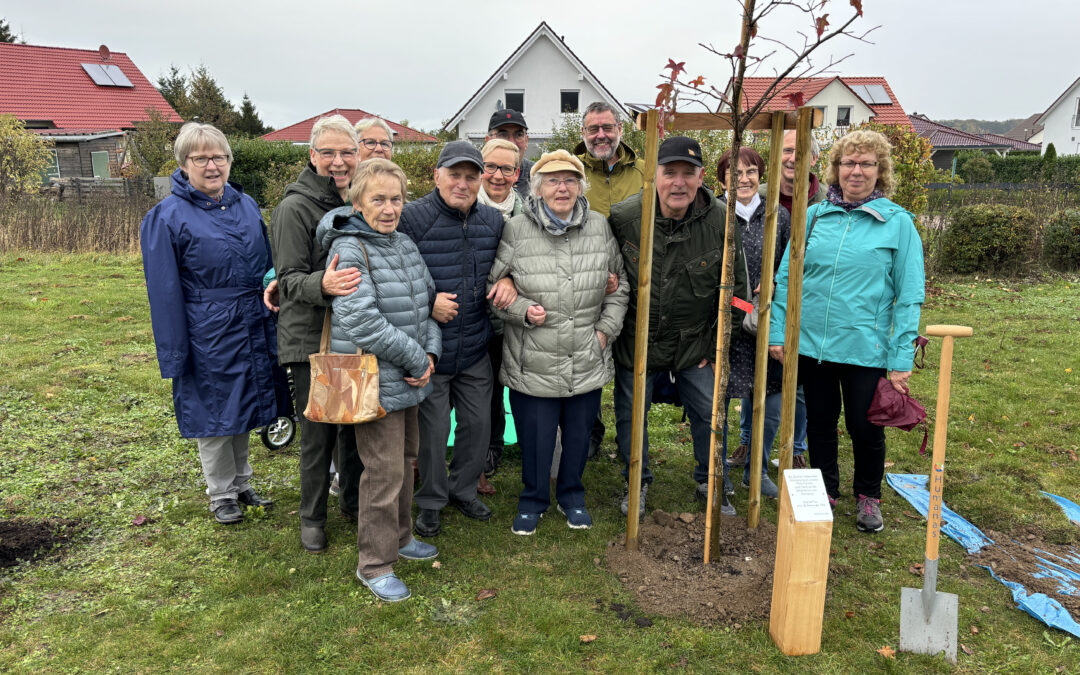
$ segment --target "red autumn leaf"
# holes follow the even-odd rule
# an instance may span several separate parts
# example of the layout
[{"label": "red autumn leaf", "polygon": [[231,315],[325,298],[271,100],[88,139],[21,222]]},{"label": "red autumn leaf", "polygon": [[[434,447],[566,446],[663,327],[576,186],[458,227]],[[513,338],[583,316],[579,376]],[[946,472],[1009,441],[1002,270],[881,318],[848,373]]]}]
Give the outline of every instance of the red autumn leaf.
[{"label": "red autumn leaf", "polygon": [[736,45],[733,54],[734,58],[739,59],[744,59],[746,55],[745,51],[741,43]]},{"label": "red autumn leaf", "polygon": [[497,591],[493,589],[483,589],[476,595],[476,600],[480,601],[496,597],[497,595]]},{"label": "red autumn leaf", "polygon": [[802,92],[795,92],[793,93],[789,93],[784,95],[784,97],[792,107],[798,108],[804,106],[804,96]]},{"label": "red autumn leaf", "polygon": [[850,0],[851,6],[855,8],[859,17],[863,16],[862,0]]},{"label": "red autumn leaf", "polygon": [[828,19],[827,21],[828,13],[818,18],[815,23],[818,38],[821,38],[826,28],[829,24]]},{"label": "red autumn leaf", "polygon": [[142,526],[147,522],[147,518],[143,515],[139,515],[133,519],[132,524],[136,526]]},{"label": "red autumn leaf", "polygon": [[855,611],[849,610],[845,612],[845,618],[848,619],[854,618],[856,615]]},{"label": "red autumn leaf", "polygon": [[750,37],[751,39],[757,36],[757,27],[756,22],[751,24],[750,31]]},{"label": "red autumn leaf", "polygon": [[705,82],[705,78],[699,75],[698,77],[690,81],[689,84],[694,87],[697,88],[701,87]]},{"label": "red autumn leaf", "polygon": [[675,62],[670,58],[665,68],[672,70],[672,77],[676,77],[684,71],[685,62]]},{"label": "red autumn leaf", "polygon": [[655,106],[659,108],[663,106],[670,96],[673,86],[669,83],[665,83],[657,86],[660,91],[656,99]]}]

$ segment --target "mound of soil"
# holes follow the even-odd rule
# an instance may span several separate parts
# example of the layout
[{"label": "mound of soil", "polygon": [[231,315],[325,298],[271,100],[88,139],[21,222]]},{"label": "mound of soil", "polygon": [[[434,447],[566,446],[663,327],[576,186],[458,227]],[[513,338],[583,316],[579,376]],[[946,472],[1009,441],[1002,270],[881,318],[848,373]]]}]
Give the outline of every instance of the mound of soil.
[{"label": "mound of soil", "polygon": [[968,556],[968,561],[977,565],[990,566],[1000,578],[1022,584],[1030,594],[1041,593],[1059,602],[1076,620],[1080,620],[1080,595],[1068,595],[1060,592],[1061,586],[1052,578],[1035,578],[1032,574],[1041,572],[1038,557],[1076,572],[1080,571],[1080,553],[1076,549],[1047,543],[1038,535],[1033,533],[1005,534],[987,530],[986,534],[996,543]]},{"label": "mound of soil", "polygon": [[768,617],[771,602],[773,570],[776,544],[776,530],[773,524],[762,518],[756,530],[749,530],[743,517],[722,517],[719,534],[720,555],[703,565],[705,518],[703,514],[685,513],[668,513],[657,510],[641,524],[638,537],[639,551],[633,552],[625,549],[625,539],[609,542],[607,550],[607,566],[633,593],[638,604],[644,611],[667,617],[683,617],[702,625],[733,625],[749,620],[761,620]]},{"label": "mound of soil", "polygon": [[57,545],[65,543],[69,539],[72,522],[58,519],[36,520],[15,518],[7,520],[0,520],[0,568],[6,568],[48,553]]}]

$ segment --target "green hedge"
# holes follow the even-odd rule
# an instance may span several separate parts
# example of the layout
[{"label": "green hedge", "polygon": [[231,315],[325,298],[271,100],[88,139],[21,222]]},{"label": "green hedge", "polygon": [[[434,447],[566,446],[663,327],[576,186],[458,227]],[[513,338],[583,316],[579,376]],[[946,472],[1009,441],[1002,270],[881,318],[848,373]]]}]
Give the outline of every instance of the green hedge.
[{"label": "green hedge", "polygon": [[1046,182],[1069,183],[1080,183],[1080,155],[1059,156],[1055,159],[1047,161],[1036,152],[1011,152],[1005,157],[978,151],[963,151],[957,154],[957,165],[963,167],[966,161],[974,157],[983,157],[988,161],[993,172],[992,180],[984,182],[1013,183],[1035,183]]},{"label": "green hedge", "polygon": [[229,141],[234,157],[229,179],[242,185],[246,193],[253,197],[262,207],[271,207],[268,198],[267,189],[270,185],[272,176],[276,175],[278,167],[300,164],[301,168],[308,160],[308,146],[298,146],[288,142],[270,142],[259,139],[231,137]]},{"label": "green hedge", "polygon": [[1030,210],[1021,207],[998,205],[975,205],[956,208],[950,212],[950,221],[941,238],[940,264],[947,270],[964,274],[974,272],[1014,272],[1020,270],[1030,259],[1037,243],[1038,229],[1036,218]]},{"label": "green hedge", "polygon": [[1050,267],[1064,271],[1072,271],[1080,269],[1080,210],[1070,209],[1057,212],[1050,219],[1045,229],[1043,237],[1043,259]]}]

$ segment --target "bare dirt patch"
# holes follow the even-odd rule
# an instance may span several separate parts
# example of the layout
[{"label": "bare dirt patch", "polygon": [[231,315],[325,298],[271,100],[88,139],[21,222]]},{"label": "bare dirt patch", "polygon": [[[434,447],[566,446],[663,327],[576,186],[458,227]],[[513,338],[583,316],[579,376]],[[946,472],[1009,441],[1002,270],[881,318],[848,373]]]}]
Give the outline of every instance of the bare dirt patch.
[{"label": "bare dirt patch", "polygon": [[623,539],[609,542],[607,550],[607,567],[632,591],[639,606],[646,612],[668,617],[681,617],[702,625],[735,625],[746,621],[767,619],[770,607],[776,540],[776,526],[762,518],[756,530],[748,530],[745,518],[738,517],[722,517],[719,536],[720,554],[707,566],[703,564],[705,518],[703,514],[665,512],[657,510],[641,524],[639,531],[639,551],[627,551]]},{"label": "bare dirt patch", "polygon": [[74,522],[60,519],[36,520],[20,518],[0,520],[0,568],[4,568],[45,555],[56,547],[67,542],[72,533]]},{"label": "bare dirt patch", "polygon": [[1061,586],[1054,578],[1036,578],[1031,574],[1041,572],[1038,558],[1069,568],[1075,572],[1080,570],[1080,551],[1070,546],[1062,546],[1046,542],[1039,534],[1028,532],[1005,534],[988,530],[986,534],[996,543],[968,556],[969,562],[977,565],[990,566],[1000,578],[1022,584],[1030,594],[1041,593],[1057,601],[1076,619],[1080,620],[1080,595],[1069,595],[1060,592]]}]

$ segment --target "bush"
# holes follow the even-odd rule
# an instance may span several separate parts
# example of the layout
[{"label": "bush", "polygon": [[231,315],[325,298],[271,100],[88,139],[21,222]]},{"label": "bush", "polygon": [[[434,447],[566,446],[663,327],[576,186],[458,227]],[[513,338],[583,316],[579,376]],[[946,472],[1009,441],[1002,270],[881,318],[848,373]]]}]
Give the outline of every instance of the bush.
[{"label": "bush", "polygon": [[1044,231],[1042,253],[1044,262],[1051,267],[1063,271],[1072,271],[1080,269],[1080,210],[1070,209],[1057,212],[1050,219]]},{"label": "bush", "polygon": [[1080,183],[1080,155],[1059,156],[1048,147],[1045,157],[1036,152],[1014,151],[1003,157],[993,154],[986,154],[979,151],[962,151],[957,154],[957,165],[963,167],[966,161],[972,157],[983,156],[990,164],[993,170],[993,177],[988,182],[1028,184],[1045,182],[1066,183]]},{"label": "bush", "polygon": [[291,183],[295,182],[307,164],[306,160],[288,164],[279,164],[273,161],[263,175],[263,200],[260,204],[267,212],[272,212],[284,197],[286,187]]},{"label": "bush", "polygon": [[1029,261],[1039,233],[1035,217],[1030,210],[1020,207],[993,205],[975,205],[956,208],[950,212],[950,223],[941,237],[940,262],[945,269],[959,273],[984,272],[1015,272]]},{"label": "bush", "polygon": [[958,172],[966,183],[991,183],[994,179],[994,172],[993,167],[988,159],[981,154],[965,159]]},{"label": "bush", "polygon": [[[247,194],[251,196],[262,206],[268,206],[266,191],[270,179],[274,174],[273,166],[281,167],[294,165],[298,163],[306,164],[309,154],[307,146],[294,145],[288,142],[270,142],[258,139],[235,137],[228,138],[234,158],[230,173],[230,180],[243,186]],[[298,170],[292,180],[299,174]]]},{"label": "bush", "polygon": [[866,121],[856,129],[877,131],[885,136],[892,146],[893,169],[896,180],[896,192],[889,198],[897,204],[917,215],[924,213],[927,209],[928,199],[926,184],[932,182],[950,182],[948,172],[935,169],[931,159],[932,147],[928,140],[917,135],[912,129]]},{"label": "bush", "polygon": [[399,165],[405,173],[408,180],[408,199],[413,200],[430,193],[434,188],[434,170],[443,144],[411,143],[396,144],[392,160]]},{"label": "bush", "polygon": [[43,182],[43,175],[49,162],[52,142],[46,138],[42,138],[26,130],[23,122],[11,115],[0,115],[0,203],[19,195],[31,193],[37,190]]}]

